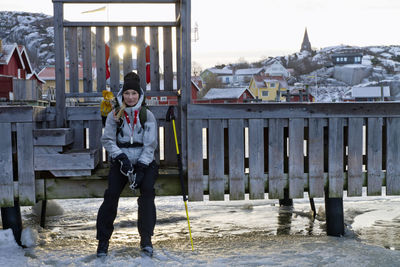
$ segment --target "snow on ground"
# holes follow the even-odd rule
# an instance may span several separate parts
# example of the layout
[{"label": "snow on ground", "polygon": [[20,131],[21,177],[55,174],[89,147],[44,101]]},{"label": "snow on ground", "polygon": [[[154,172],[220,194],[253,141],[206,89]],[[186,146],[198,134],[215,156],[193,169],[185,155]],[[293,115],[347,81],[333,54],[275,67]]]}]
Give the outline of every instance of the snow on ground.
[{"label": "snow on ground", "polygon": [[[0,230],[0,266],[273,266],[396,266],[400,260],[400,197],[365,197],[365,191],[363,197],[344,198],[346,236],[339,238],[326,236],[324,216],[324,203],[322,198],[314,199],[318,213],[313,221],[307,195],[302,199],[295,199],[293,208],[279,207],[277,200],[256,200],[209,202],[206,197],[204,202],[192,202],[188,203],[194,246],[194,251],[191,250],[184,207],[181,197],[156,197],[158,219],[153,240],[155,250],[154,259],[144,258],[140,256],[136,225],[137,207],[136,198],[121,198],[113,236],[110,245],[110,254],[104,262],[96,258],[95,253],[97,242],[95,238],[95,227],[97,211],[102,201],[101,199],[56,200],[63,208],[63,214],[47,218],[47,225],[44,230],[37,225],[38,216],[32,214],[32,209],[28,207],[22,208],[26,239],[32,241],[36,238],[36,246],[23,249],[17,246],[10,230]],[[56,210],[58,205],[52,205]]]}]

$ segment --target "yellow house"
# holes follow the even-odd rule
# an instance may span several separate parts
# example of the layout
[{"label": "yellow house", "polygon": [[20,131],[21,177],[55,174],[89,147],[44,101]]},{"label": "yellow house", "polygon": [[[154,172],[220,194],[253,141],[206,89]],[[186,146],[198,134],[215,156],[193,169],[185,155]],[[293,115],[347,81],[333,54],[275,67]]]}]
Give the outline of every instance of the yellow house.
[{"label": "yellow house", "polygon": [[[260,75],[254,75],[251,80],[249,85],[249,89],[255,97],[262,101],[277,102],[277,95],[279,89],[282,93],[286,93],[287,87],[287,82],[280,77],[272,77]],[[285,101],[285,97],[281,95],[279,101]]]}]

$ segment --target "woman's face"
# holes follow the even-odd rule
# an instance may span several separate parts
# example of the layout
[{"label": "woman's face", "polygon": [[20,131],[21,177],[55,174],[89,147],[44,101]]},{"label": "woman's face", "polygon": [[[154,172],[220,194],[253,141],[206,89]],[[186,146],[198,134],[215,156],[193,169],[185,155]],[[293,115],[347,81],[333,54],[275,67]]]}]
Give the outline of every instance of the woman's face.
[{"label": "woman's face", "polygon": [[129,89],[123,92],[123,97],[124,101],[127,106],[135,106],[137,103],[139,99],[139,93],[136,91],[132,89]]}]

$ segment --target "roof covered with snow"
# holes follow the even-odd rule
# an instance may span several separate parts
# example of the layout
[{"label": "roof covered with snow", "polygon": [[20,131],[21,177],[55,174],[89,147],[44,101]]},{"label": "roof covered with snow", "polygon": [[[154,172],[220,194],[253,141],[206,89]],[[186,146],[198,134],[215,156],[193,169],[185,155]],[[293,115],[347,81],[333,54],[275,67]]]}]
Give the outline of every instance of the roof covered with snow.
[{"label": "roof covered with snow", "polygon": [[248,89],[244,87],[239,87],[241,88],[211,88],[203,98],[204,99],[210,100],[217,99],[237,99]]},{"label": "roof covered with snow", "polygon": [[25,68],[25,66],[18,48],[17,44],[13,43],[15,44],[7,45],[2,45],[2,51],[0,51],[0,64],[3,65],[8,65],[10,60],[11,60],[13,54],[16,52],[23,68]]},{"label": "roof covered with snow", "polygon": [[[377,86],[375,87],[353,87],[352,89],[351,96],[354,98],[374,98],[381,97],[381,87]],[[388,86],[384,86],[386,87],[383,87],[383,93],[384,97],[390,97],[390,89]]]}]

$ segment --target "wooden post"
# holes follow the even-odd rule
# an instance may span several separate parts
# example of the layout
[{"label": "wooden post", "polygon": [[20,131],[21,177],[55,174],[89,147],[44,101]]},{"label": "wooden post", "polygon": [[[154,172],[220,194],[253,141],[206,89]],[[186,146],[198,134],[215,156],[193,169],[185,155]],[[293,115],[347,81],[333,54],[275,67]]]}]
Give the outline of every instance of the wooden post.
[{"label": "wooden post", "polygon": [[78,41],[77,28],[75,27],[70,27],[67,31],[67,42],[69,58],[69,92],[72,93],[78,93],[79,91],[79,72],[78,51]]},{"label": "wooden post", "polygon": [[230,200],[244,200],[245,187],[244,176],[244,125],[243,120],[231,119],[233,120],[229,120],[229,127],[228,131],[229,137],[229,184]]},{"label": "wooden post", "polygon": [[22,223],[21,213],[19,204],[18,200],[15,200],[14,206],[12,207],[1,208],[1,215],[3,227],[3,229],[7,229],[11,228],[16,242],[21,246]]},{"label": "wooden post", "polygon": [[64,38],[63,15],[63,2],[54,2],[54,31],[55,53],[55,65],[56,87],[56,123],[57,127],[65,127],[65,120],[66,116],[65,111],[65,57]]},{"label": "wooden post", "polygon": [[264,162],[264,119],[250,119],[249,122],[249,180],[249,199],[264,199],[265,187]]},{"label": "wooden post", "polygon": [[343,236],[344,234],[344,220],[343,203],[343,199],[341,198],[331,198],[328,196],[329,192],[326,192],[325,197],[326,222],[327,227],[327,235],[330,236]]},{"label": "wooden post", "polygon": [[188,199],[195,201],[203,201],[203,169],[202,134],[202,129],[201,120],[188,120],[188,134],[191,138],[191,141],[188,145],[188,166],[189,164],[188,173]]},{"label": "wooden post", "polygon": [[368,195],[381,195],[382,189],[382,134],[382,126],[383,122],[382,118],[368,118],[367,131],[367,154],[368,190]]},{"label": "wooden post", "polygon": [[132,72],[133,68],[132,63],[132,53],[131,49],[132,43],[132,38],[131,27],[123,27],[123,44],[125,48],[125,51],[123,57],[123,75],[124,77],[127,73]]},{"label": "wooden post", "polygon": [[281,119],[269,119],[269,142],[268,146],[269,150],[269,161],[268,165],[269,169],[268,171],[269,193],[269,199],[284,199],[284,191],[285,183],[283,165],[284,152],[283,149],[284,145],[283,134],[283,125],[284,121]]},{"label": "wooden post", "polygon": [[117,51],[119,43],[118,38],[118,27],[111,27],[109,28],[110,34],[110,42],[109,40],[110,46],[110,88],[111,90],[114,94],[116,96],[119,90],[120,82],[120,71],[119,60],[119,56]]},{"label": "wooden post", "polygon": [[96,60],[97,82],[97,92],[101,92],[106,89],[106,59],[105,50],[104,31],[104,27],[96,27]]},{"label": "wooden post", "polygon": [[363,118],[349,118],[348,133],[348,178],[348,196],[362,196],[362,185],[363,181],[362,172],[362,166],[363,150],[362,152],[363,144]]},{"label": "wooden post", "polygon": [[289,198],[304,198],[304,182],[303,178],[304,170],[304,119],[300,118],[301,119],[289,119]]},{"label": "wooden post", "polygon": [[309,133],[308,152],[309,168],[309,195],[311,198],[318,197],[323,197],[324,187],[324,140],[323,123],[323,119],[315,118],[317,119],[311,118],[309,120]]},{"label": "wooden post", "polygon": [[224,194],[225,190],[224,185],[224,130],[222,120],[209,120],[209,134],[208,138],[209,150],[209,190],[210,200],[224,200]]},{"label": "wooden post", "polygon": [[17,143],[18,165],[18,174],[19,196],[19,200],[20,204],[25,206],[29,205],[33,205],[36,203],[35,196],[35,178],[34,169],[33,162],[34,164],[33,151],[33,128],[32,123],[17,123]]},{"label": "wooden post", "polygon": [[181,100],[180,104],[181,112],[180,116],[181,120],[181,141],[182,159],[183,169],[185,173],[188,167],[187,162],[188,158],[187,149],[188,143],[187,136],[188,138],[187,125],[187,106],[190,102],[191,94],[191,31],[191,0],[182,0],[180,5],[181,9],[181,23],[180,27],[181,37],[181,41],[180,45],[181,49],[181,65],[180,69],[181,73]]},{"label": "wooden post", "polygon": [[11,124],[11,123],[0,123],[0,163],[1,161],[0,168],[0,207],[14,207],[14,196],[13,173],[12,150]]},{"label": "wooden post", "polygon": [[82,27],[82,41],[83,73],[83,82],[84,92],[85,92],[89,93],[93,91],[92,67],[91,38],[91,31],[90,27]]},{"label": "wooden post", "polygon": [[150,27],[150,70],[151,90],[154,91],[160,91],[160,83],[159,62],[159,54],[158,27]]}]

